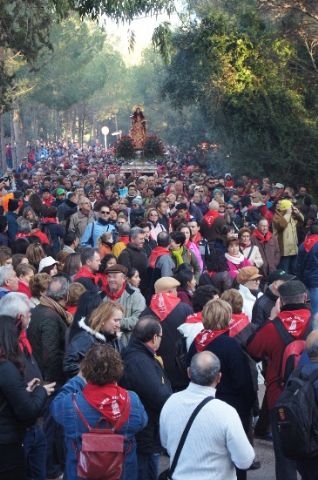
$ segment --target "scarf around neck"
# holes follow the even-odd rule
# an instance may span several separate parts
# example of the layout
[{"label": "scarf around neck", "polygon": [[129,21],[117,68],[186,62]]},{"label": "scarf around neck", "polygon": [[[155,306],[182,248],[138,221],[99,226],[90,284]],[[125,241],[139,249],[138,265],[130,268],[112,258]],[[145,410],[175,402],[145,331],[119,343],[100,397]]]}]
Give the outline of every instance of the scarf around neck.
[{"label": "scarf around neck", "polygon": [[220,330],[211,330],[203,329],[195,338],[195,344],[197,352],[201,352],[205,350],[208,345],[214,340],[221,335],[228,332],[228,328]]},{"label": "scarf around neck", "polygon": [[264,235],[257,229],[255,229],[252,235],[254,235],[252,236],[258,239],[262,244],[267,242],[271,239],[272,235],[273,234],[269,231]]},{"label": "scarf around neck", "polygon": [[104,290],[108,298],[114,301],[118,300],[122,295],[126,288],[126,282],[124,282],[122,287],[119,290],[114,292],[109,289],[109,287],[108,283],[105,285]]},{"label": "scarf around neck", "polygon": [[68,312],[57,302],[49,297],[42,295],[40,299],[40,304],[49,308],[53,310],[64,320],[67,325],[71,324],[73,320],[73,315]]},{"label": "scarf around neck", "polygon": [[157,246],[152,251],[149,258],[149,264],[150,268],[155,268],[156,263],[157,259],[164,255],[170,254],[170,252],[168,248]]},{"label": "scarf around neck", "polygon": [[83,395],[86,401],[96,410],[100,412],[103,417],[104,417],[118,430],[127,422],[130,414],[130,399],[128,391],[115,384],[108,384],[101,386],[88,383],[83,390]]},{"label": "scarf around neck", "polygon": [[155,294],[151,298],[150,308],[160,320],[160,321],[164,321],[171,312],[180,302],[180,298],[176,297],[170,293],[166,292]]},{"label": "scarf around neck", "polygon": [[232,263],[236,265],[240,265],[243,262],[245,257],[244,256],[240,251],[239,256],[235,257],[226,252],[225,254],[225,258]]}]

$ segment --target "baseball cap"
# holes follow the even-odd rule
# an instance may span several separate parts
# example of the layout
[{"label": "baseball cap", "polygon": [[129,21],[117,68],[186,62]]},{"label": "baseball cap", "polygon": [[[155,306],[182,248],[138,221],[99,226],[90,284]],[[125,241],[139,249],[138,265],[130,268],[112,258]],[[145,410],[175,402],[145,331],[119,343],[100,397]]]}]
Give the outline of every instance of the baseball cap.
[{"label": "baseball cap", "polygon": [[268,279],[268,283],[271,284],[276,281],[278,280],[282,280],[287,281],[293,280],[297,277],[296,276],[289,274],[285,271],[280,269],[277,269],[269,275]]},{"label": "baseball cap", "polygon": [[176,278],[170,277],[162,277],[156,281],[154,285],[155,293],[162,293],[176,287],[180,286],[180,282],[175,279]]},{"label": "baseball cap", "polygon": [[42,259],[41,260],[39,264],[38,274],[39,273],[44,269],[44,268],[52,266],[56,264],[57,264],[57,262],[53,257],[49,256]]},{"label": "baseball cap", "polygon": [[56,195],[61,195],[65,194],[65,190],[62,188],[57,188],[56,193]]}]

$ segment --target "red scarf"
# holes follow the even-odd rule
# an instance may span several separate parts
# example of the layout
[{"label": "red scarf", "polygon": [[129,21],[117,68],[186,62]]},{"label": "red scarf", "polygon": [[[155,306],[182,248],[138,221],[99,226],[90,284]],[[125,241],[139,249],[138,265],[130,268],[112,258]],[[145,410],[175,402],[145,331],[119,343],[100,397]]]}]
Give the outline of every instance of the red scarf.
[{"label": "red scarf", "polygon": [[167,292],[164,292],[153,295],[151,300],[150,307],[151,309],[161,321],[165,320],[166,318],[171,312],[178,304],[181,300],[177,297],[172,294]]},{"label": "red scarf", "polygon": [[257,229],[256,228],[253,232],[253,237],[257,238],[260,242],[261,243],[263,244],[267,242],[271,239],[272,235],[273,234],[269,231],[264,235]]},{"label": "red scarf", "polygon": [[24,330],[22,330],[19,336],[18,343],[19,341],[19,347],[21,351],[22,352],[27,351],[29,355],[32,355],[32,347],[27,337],[26,331]]},{"label": "red scarf", "polygon": [[313,248],[318,241],[318,235],[312,234],[314,235],[308,235],[305,240],[304,243],[304,248],[307,253]]},{"label": "red scarf", "polygon": [[234,337],[240,333],[250,322],[246,314],[245,313],[241,313],[237,314],[232,313],[232,317],[229,324],[229,333],[230,337]]},{"label": "red scarf", "polygon": [[104,287],[104,290],[107,297],[111,300],[115,301],[119,299],[122,295],[125,290],[126,286],[126,282],[124,282],[124,283],[120,290],[114,292],[109,289],[109,285],[107,283]]},{"label": "red scarf", "polygon": [[95,285],[96,285],[99,279],[99,277],[95,274],[86,266],[82,266],[79,271],[78,271],[74,277],[74,281],[75,281],[80,278],[88,278],[93,281]]},{"label": "red scarf", "polygon": [[126,245],[128,245],[129,241],[129,236],[122,236],[119,238],[119,242],[122,242]]},{"label": "red scarf", "polygon": [[186,319],[185,323],[194,324],[194,323],[198,323],[202,322],[202,312],[198,312],[191,315],[189,315]]},{"label": "red scarf", "polygon": [[192,241],[198,246],[200,241],[203,239],[203,238],[200,232],[199,232],[194,236],[192,237]]},{"label": "red scarf", "polygon": [[88,383],[83,390],[83,395],[85,399],[92,407],[100,412],[112,425],[116,425],[116,430],[119,430],[128,420],[130,413],[130,399],[128,391],[115,384],[108,384],[103,386],[99,386]]},{"label": "red scarf", "polygon": [[200,352],[204,351],[209,344],[215,339],[219,336],[229,331],[228,327],[227,329],[217,330],[208,330],[204,329],[196,336],[195,341],[196,351]]},{"label": "red scarf", "polygon": [[41,222],[44,223],[58,223],[58,219],[55,217],[43,217],[42,219],[41,217]]},{"label": "red scarf", "polygon": [[149,265],[151,268],[155,268],[156,262],[159,257],[163,255],[170,254],[170,252],[167,248],[159,246],[156,246],[152,251],[149,258]]},{"label": "red scarf", "polygon": [[282,322],[287,331],[293,336],[297,338],[301,337],[307,328],[308,324],[311,314],[310,310],[304,308],[296,310],[289,311],[285,311],[279,312],[277,316]]}]

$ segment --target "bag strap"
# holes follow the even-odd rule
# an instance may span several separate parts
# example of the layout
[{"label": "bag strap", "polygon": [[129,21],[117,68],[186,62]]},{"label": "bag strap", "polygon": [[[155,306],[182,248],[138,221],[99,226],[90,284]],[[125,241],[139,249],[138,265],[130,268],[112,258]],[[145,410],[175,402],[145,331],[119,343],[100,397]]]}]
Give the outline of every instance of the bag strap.
[{"label": "bag strap", "polygon": [[248,256],[245,258],[249,259],[250,258],[254,248],[254,246],[252,243],[251,246]]},{"label": "bag strap", "polygon": [[93,220],[92,225],[92,227],[90,237],[88,242],[93,248],[94,244],[94,240],[93,236],[94,232],[95,220]]},{"label": "bag strap", "polygon": [[78,415],[85,426],[88,430],[89,431],[91,431],[92,427],[91,427],[82,413],[80,409],[76,400],[75,392],[74,394],[73,392],[72,398],[72,402],[75,409]]},{"label": "bag strap", "polygon": [[279,318],[276,317],[273,321],[273,323],[277,330],[279,334],[285,345],[286,346],[296,340],[285,328]]},{"label": "bag strap", "polygon": [[190,429],[192,425],[195,418],[203,407],[209,402],[215,398],[211,396],[208,396],[198,405],[197,406],[192,413],[187,423],[183,432],[180,440],[175,454],[170,468],[168,474],[171,477],[176,467],[182,450]]}]

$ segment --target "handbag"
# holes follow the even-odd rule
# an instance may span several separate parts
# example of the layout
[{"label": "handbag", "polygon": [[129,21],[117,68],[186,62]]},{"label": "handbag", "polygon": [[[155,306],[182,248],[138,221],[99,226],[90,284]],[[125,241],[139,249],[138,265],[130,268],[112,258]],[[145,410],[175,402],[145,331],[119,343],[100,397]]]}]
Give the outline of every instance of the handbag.
[{"label": "handbag", "polygon": [[159,480],[172,480],[172,476],[176,467],[182,450],[189,432],[193,422],[195,418],[202,408],[210,401],[215,398],[211,396],[208,396],[201,402],[197,406],[194,410],[189,419],[185,427],[180,440],[175,454],[170,468],[162,472],[159,477]]},{"label": "handbag", "polygon": [[[124,435],[116,434],[116,424],[111,428],[92,428],[87,421],[81,411],[78,405],[74,394],[72,400],[76,412],[88,430],[88,432],[82,434],[82,446],[80,450],[76,447],[77,459],[77,474],[79,478],[94,480],[118,480],[121,478],[125,454],[124,453]],[[101,417],[97,424],[101,421],[105,420],[105,417]]]}]

